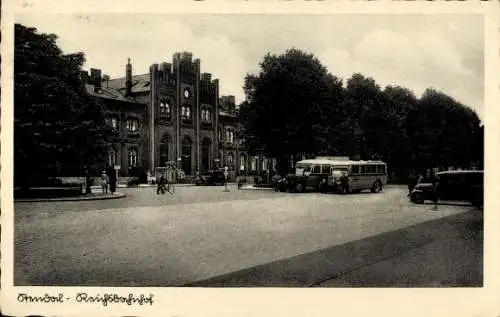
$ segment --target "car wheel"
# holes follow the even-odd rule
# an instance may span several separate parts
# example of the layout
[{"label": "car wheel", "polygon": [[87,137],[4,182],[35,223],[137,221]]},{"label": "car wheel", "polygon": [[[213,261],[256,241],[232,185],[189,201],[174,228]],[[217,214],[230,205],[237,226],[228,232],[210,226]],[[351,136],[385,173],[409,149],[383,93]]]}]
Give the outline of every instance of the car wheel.
[{"label": "car wheel", "polygon": [[424,201],[424,200],[421,193],[413,193],[411,196],[411,201],[414,203],[418,204],[422,204]]}]

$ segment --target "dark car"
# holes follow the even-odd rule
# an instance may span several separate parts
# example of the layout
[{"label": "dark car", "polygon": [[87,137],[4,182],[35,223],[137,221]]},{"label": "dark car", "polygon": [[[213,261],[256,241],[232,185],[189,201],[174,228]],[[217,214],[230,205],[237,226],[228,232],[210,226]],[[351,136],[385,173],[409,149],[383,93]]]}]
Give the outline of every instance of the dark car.
[{"label": "dark car", "polygon": [[223,185],[225,181],[224,170],[213,170],[199,175],[196,180],[196,185],[200,186],[201,185]]},{"label": "dark car", "polygon": [[422,203],[427,200],[467,201],[478,207],[483,205],[483,201],[484,175],[483,171],[465,170],[460,171],[449,171],[436,173],[436,189],[434,192],[434,186],[431,179],[424,180],[415,186],[410,195],[411,201],[415,203]]}]

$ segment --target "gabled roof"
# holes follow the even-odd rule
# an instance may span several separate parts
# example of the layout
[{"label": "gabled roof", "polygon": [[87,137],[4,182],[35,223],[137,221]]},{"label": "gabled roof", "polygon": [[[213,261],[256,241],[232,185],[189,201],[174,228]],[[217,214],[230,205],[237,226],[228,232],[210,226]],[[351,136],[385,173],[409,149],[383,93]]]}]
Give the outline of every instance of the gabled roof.
[{"label": "gabled roof", "polygon": [[[144,74],[132,76],[132,93],[146,92],[150,91],[150,77],[149,72],[148,74]],[[111,79],[106,82],[102,82],[102,86],[112,88],[120,91],[124,91],[126,87],[126,77],[120,77],[122,78]]]},{"label": "gabled roof", "polygon": [[110,87],[101,87],[97,92],[94,85],[90,84],[85,84],[86,89],[89,94],[93,96],[102,98],[109,99],[126,102],[137,103],[141,103],[136,100],[132,98],[127,97],[122,93],[118,90]]}]

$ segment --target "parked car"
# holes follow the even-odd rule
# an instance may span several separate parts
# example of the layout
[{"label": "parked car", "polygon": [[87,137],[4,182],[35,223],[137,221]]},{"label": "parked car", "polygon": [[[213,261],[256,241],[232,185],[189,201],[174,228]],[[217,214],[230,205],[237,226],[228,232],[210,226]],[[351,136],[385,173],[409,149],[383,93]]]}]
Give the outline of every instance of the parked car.
[{"label": "parked car", "polygon": [[434,192],[432,180],[426,179],[416,185],[410,195],[410,200],[415,203],[422,203],[427,200],[431,200],[466,201],[478,207],[482,206],[484,201],[483,197],[484,189],[484,171],[466,170],[460,171],[449,171],[436,173],[437,181],[436,194]]},{"label": "parked car", "polygon": [[222,169],[220,170],[215,170],[209,171],[198,176],[197,175],[196,184],[197,186],[204,185],[223,185],[225,181],[224,170]]},{"label": "parked car", "polygon": [[[293,174],[289,174],[282,178],[281,178],[277,185],[279,191],[282,192],[293,192],[297,191],[297,189],[299,182],[298,178],[294,175]],[[301,187],[304,188],[306,187]]]}]

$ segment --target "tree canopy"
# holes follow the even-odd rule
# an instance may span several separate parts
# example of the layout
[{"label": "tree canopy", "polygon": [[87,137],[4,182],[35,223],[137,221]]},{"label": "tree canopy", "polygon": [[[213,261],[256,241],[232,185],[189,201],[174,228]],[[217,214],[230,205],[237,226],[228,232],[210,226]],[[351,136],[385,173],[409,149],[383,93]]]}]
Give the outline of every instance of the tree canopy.
[{"label": "tree canopy", "polygon": [[85,86],[80,77],[82,67],[85,61],[83,53],[64,54],[57,44],[57,36],[53,34],[39,34],[36,29],[15,24],[14,86],[14,146],[15,180],[22,185],[28,185],[39,182],[50,176],[56,176],[67,168],[81,168],[103,159],[107,135],[109,131],[105,123],[105,110],[101,103],[87,93]]},{"label": "tree canopy", "polygon": [[251,101],[243,104],[240,108],[241,115],[243,119],[246,143],[252,151],[276,157],[280,157],[303,152],[314,152],[319,150],[328,136],[328,122],[329,118],[335,117],[335,112],[338,108],[335,104],[336,98],[335,91],[342,92],[341,81],[327,72],[326,68],[314,56],[295,49],[291,49],[281,56],[267,54],[261,64],[261,72],[257,75],[247,75],[245,79],[245,91]]},{"label": "tree canopy", "polygon": [[245,129],[244,134],[250,151],[274,157],[288,156],[300,153],[347,156],[363,159],[383,159],[394,169],[411,169],[456,166],[468,166],[472,164],[482,164],[483,127],[476,113],[444,93],[429,88],[419,100],[411,90],[398,86],[390,86],[382,88],[371,78],[358,73],[354,74],[343,83],[339,78],[331,74],[316,57],[296,49],[291,49],[280,55],[267,54],[260,65],[260,74],[247,74],[244,89],[248,99],[241,106],[241,118]]}]

